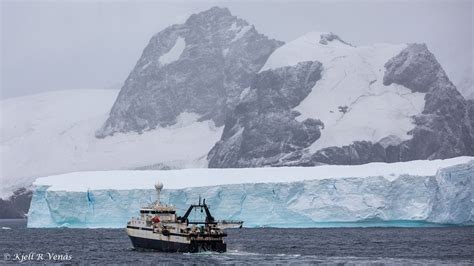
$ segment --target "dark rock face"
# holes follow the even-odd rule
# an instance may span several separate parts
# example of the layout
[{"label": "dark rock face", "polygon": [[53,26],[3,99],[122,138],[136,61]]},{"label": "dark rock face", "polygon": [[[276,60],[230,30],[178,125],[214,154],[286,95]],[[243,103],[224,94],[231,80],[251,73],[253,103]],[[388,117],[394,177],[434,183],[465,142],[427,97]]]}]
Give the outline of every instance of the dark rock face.
[{"label": "dark rock face", "polygon": [[474,100],[468,100],[467,102],[468,110],[468,114],[470,118],[471,124],[472,125],[474,125]]},{"label": "dark rock face", "polygon": [[[467,103],[467,110],[470,121],[471,128],[470,135],[470,143],[471,151],[470,155],[474,155],[474,100],[468,100]],[[469,136],[468,137],[469,139]]]},{"label": "dark rock face", "polygon": [[227,110],[234,107],[242,90],[250,85],[250,82],[266,61],[269,55],[283,43],[269,38],[259,33],[245,21],[234,16],[225,8],[214,8],[191,16],[184,24],[171,26],[153,36],[136,65],[124,84],[105,124],[97,133],[96,137],[104,137],[119,132],[139,132],[176,123],[177,116],[183,112],[193,112],[201,115],[202,120],[212,119],[218,126],[223,124]]},{"label": "dark rock face", "polygon": [[371,162],[382,162],[386,160],[386,153],[385,149],[382,145],[378,143],[374,144],[370,142],[366,141],[357,141],[350,145],[339,147],[329,147],[318,151],[311,156],[312,166],[318,163],[331,164],[340,164],[344,165],[365,164]]},{"label": "dark rock face", "polygon": [[400,84],[416,92],[426,92],[424,109],[422,113],[414,117],[415,128],[409,133],[413,138],[396,145],[385,145],[364,141],[341,147],[331,147],[320,150],[311,156],[310,160],[303,161],[301,165],[315,165],[319,163],[334,164],[361,164],[378,161],[383,162],[393,162],[426,159],[442,159],[465,155],[474,156],[474,109],[472,101],[466,101],[450,81],[440,65],[424,44],[411,44],[399,54],[385,64],[386,70],[383,84],[388,85],[392,83]]},{"label": "dark rock face", "polygon": [[474,154],[474,146],[472,145],[473,135],[473,125],[468,114],[468,107],[464,99],[454,87],[443,87],[435,90],[426,95],[425,109],[421,115],[415,117],[415,122],[417,126],[409,133],[413,135],[412,139],[407,141],[401,150],[401,155],[403,160],[426,159],[441,159],[464,155],[470,155]]},{"label": "dark rock face", "polygon": [[26,218],[24,216],[28,213],[31,201],[32,196],[32,192],[24,188],[14,191],[14,194],[9,198],[4,200],[0,198],[0,219]]},{"label": "dark rock face", "polygon": [[331,41],[337,40],[341,42],[342,43],[352,46],[352,44],[348,43],[343,40],[337,35],[331,32],[332,33],[321,34],[319,43],[322,44],[327,45],[328,43],[329,42],[333,42]]},{"label": "dark rock face", "polygon": [[294,66],[286,67],[265,71],[258,74],[253,81],[249,89],[243,92],[242,99],[233,112],[229,114],[225,122],[225,126],[222,138],[213,148],[208,155],[209,167],[252,167],[268,165],[277,166],[300,159],[302,155],[302,149],[307,147],[320,137],[320,128],[324,126],[321,121],[314,119],[307,119],[302,122],[294,120],[299,114],[291,109],[298,105],[311,91],[315,84],[321,77],[322,65],[318,62],[302,62]]},{"label": "dark rock face", "polygon": [[[386,79],[405,86],[412,90],[426,92],[424,109],[422,114],[414,117],[416,126],[410,133],[414,137],[401,145],[400,156],[403,161],[419,159],[441,159],[464,155],[474,155],[473,136],[473,126],[469,114],[469,107],[467,102],[451,82],[440,65],[429,51],[425,45],[412,44],[397,56],[388,62],[384,83]],[[408,59],[398,69],[391,66],[390,61],[399,62],[401,60],[396,57],[404,58],[408,54]],[[393,73],[399,73],[399,76],[389,76]]]},{"label": "dark rock face", "polygon": [[429,91],[440,82],[445,83],[449,82],[449,81],[444,71],[431,52],[427,48],[425,44],[411,44],[399,54],[388,61],[385,65],[386,70],[383,81],[384,86],[394,83],[402,85],[410,89],[415,92],[427,92]]}]

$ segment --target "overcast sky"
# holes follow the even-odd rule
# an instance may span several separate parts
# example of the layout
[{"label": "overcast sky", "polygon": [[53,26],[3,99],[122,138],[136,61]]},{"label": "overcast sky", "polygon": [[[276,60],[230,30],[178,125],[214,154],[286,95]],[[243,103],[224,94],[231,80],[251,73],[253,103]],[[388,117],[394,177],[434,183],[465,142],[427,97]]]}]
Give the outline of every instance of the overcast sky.
[{"label": "overcast sky", "polygon": [[288,42],[310,31],[332,31],[351,44],[360,45],[382,42],[393,43],[424,42],[442,64],[451,80],[456,83],[463,78],[474,76],[472,68],[473,60],[473,1],[303,1],[246,1],[192,2],[188,1],[160,2],[143,1],[139,2],[111,1],[96,2],[88,1],[1,1],[1,35],[1,97],[6,98],[51,90],[80,89],[86,88],[97,89],[119,87],[132,69],[152,35],[172,24],[182,22],[191,14],[216,6],[228,7],[232,13],[255,25],[258,31],[274,38]]}]

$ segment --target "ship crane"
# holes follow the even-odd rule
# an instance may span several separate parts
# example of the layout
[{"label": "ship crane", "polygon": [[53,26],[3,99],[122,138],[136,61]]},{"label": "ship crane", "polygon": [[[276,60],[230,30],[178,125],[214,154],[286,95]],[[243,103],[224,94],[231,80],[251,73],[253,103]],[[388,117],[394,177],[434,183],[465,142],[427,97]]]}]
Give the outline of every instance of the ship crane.
[{"label": "ship crane", "polygon": [[[216,223],[214,218],[211,214],[207,205],[205,202],[205,198],[202,203],[201,205],[201,201],[199,198],[199,202],[198,204],[194,204],[190,206],[183,217],[178,217],[177,219],[182,222],[184,223],[193,224],[218,224]],[[203,208],[206,214],[206,217],[204,222],[198,221],[189,221],[188,218],[193,209],[198,209],[200,208],[202,212]]]}]

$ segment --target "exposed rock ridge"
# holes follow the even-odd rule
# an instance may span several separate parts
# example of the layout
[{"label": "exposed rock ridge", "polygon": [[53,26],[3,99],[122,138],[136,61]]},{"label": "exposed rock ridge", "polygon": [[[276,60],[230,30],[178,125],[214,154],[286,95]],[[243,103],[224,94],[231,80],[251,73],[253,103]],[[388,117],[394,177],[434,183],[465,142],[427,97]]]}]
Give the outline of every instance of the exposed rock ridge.
[{"label": "exposed rock ridge", "polygon": [[385,64],[386,70],[384,77],[384,84],[389,85],[393,83],[400,84],[416,92],[425,92],[425,106],[422,114],[413,117],[416,127],[408,133],[414,137],[397,145],[385,145],[364,141],[357,142],[343,147],[329,147],[319,151],[297,164],[304,165],[314,165],[319,163],[336,164],[362,164],[377,161],[390,162],[429,159],[441,159],[467,155],[474,156],[474,109],[471,101],[466,101],[451,82],[434,56],[428,49],[425,44],[410,44],[407,48],[391,59]]},{"label": "exposed rock ridge", "polygon": [[300,63],[295,66],[289,66],[261,72],[257,75],[249,89],[243,92],[242,99],[233,112],[227,117],[222,138],[213,148],[208,155],[209,167],[251,167],[267,165],[278,165],[288,160],[293,160],[302,156],[301,150],[308,146],[320,137],[320,127],[324,126],[320,120],[309,119],[299,122],[295,119],[299,114],[291,109],[298,105],[311,91],[315,84],[321,77],[322,63],[309,61]]},{"label": "exposed rock ridge", "polygon": [[228,9],[215,7],[206,11],[190,16],[184,24],[170,26],[152,37],[135,67],[125,82],[105,124],[97,133],[96,137],[105,137],[118,132],[143,131],[174,124],[179,114],[186,112],[200,114],[200,120],[212,119],[217,126],[223,125],[227,110],[233,108],[242,90],[250,85],[250,82],[263,65],[270,54],[284,43],[269,38],[257,32],[255,27],[243,20],[231,15]]},{"label": "exposed rock ridge", "polygon": [[353,45],[343,40],[337,35],[331,32],[327,33],[323,33],[320,35],[320,39],[319,43],[322,44],[327,45],[328,43],[333,41],[336,40],[340,41],[340,42],[350,46],[354,46]]},{"label": "exposed rock ridge", "polygon": [[430,52],[425,44],[409,44],[407,48],[402,51],[396,56],[389,60],[385,65],[386,71],[383,80],[383,85],[389,85],[393,83],[402,85],[410,89],[415,92],[427,92],[432,90],[436,87],[453,85],[449,81],[446,74],[432,53]]}]

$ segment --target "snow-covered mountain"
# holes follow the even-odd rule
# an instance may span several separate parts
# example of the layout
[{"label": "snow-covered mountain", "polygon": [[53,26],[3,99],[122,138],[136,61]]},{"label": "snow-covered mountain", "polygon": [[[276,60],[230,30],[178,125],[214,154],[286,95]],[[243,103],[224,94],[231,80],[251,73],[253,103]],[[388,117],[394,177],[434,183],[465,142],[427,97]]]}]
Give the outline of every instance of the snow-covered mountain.
[{"label": "snow-covered mountain", "polygon": [[4,100],[0,102],[2,115],[1,126],[2,132],[0,141],[1,175],[0,197],[5,198],[18,188],[29,186],[36,177],[52,174],[83,170],[131,169],[141,167],[161,168],[157,163],[162,163],[167,167],[185,168],[190,167],[205,167],[207,153],[221,135],[222,127],[216,127],[212,121],[197,121],[199,116],[191,113],[182,113],[177,119],[177,123],[172,126],[138,134],[134,132],[126,134],[116,134],[112,137],[101,139],[95,137],[95,131],[107,120],[107,115],[117,96],[118,90],[68,90],[50,92]]},{"label": "snow-covered mountain", "polygon": [[[462,155],[474,155],[472,113],[469,114],[469,104],[449,80],[442,68],[424,44],[404,44],[400,45],[378,44],[368,46],[354,47],[332,33],[312,32],[278,48],[269,58],[250,86],[241,96],[241,100],[226,121],[223,136],[209,154],[209,167],[252,167],[266,165],[315,165],[320,163],[339,164],[359,164],[374,161],[384,161],[388,162],[421,159],[447,158]],[[301,66],[309,61],[320,66],[318,73],[309,73]]]},{"label": "snow-covered mountain", "polygon": [[184,112],[197,112],[202,120],[212,120],[218,125],[225,125],[221,139],[208,154],[209,167],[244,167],[293,165],[342,164],[359,164],[374,161],[388,162],[427,159],[446,158],[463,155],[474,155],[474,127],[469,104],[457,90],[433,55],[424,44],[378,44],[356,47],[331,32],[311,32],[287,44],[272,40],[260,34],[246,22],[235,17],[226,8],[213,8],[192,16],[183,25],[173,25],[154,36],[123,87],[106,123],[97,133],[97,137],[105,137],[116,132],[143,131],[174,124],[178,115]]},{"label": "snow-covered mountain", "polygon": [[97,133],[97,137],[106,137],[117,132],[140,132],[175,124],[177,116],[184,112],[196,112],[201,120],[213,120],[218,126],[225,125],[221,138],[208,154],[209,167],[241,167],[332,164],[359,164],[374,161],[390,162],[423,159],[446,158],[463,155],[474,155],[474,149],[472,116],[469,112],[469,104],[457,90],[433,55],[424,44],[380,44],[356,47],[331,32],[311,32],[287,44],[272,40],[260,34],[245,21],[234,17],[226,8],[214,8],[192,16],[183,25],[173,25],[154,36],[125,83],[105,125]]},{"label": "snow-covered mountain", "polygon": [[14,189],[28,185],[38,176],[82,170],[93,170],[208,167],[241,167],[332,164],[359,164],[377,161],[389,162],[474,155],[474,101],[466,101],[451,83],[432,53],[423,44],[380,44],[356,47],[332,33],[311,32],[287,44],[264,36],[249,23],[232,15],[229,10],[217,7],[191,16],[184,24],[172,25],[153,36],[120,91],[104,90],[60,91],[9,99],[1,101],[2,118],[1,125],[1,176],[0,198],[10,194]]},{"label": "snow-covered mountain", "polygon": [[120,132],[139,132],[176,124],[179,115],[187,112],[198,114],[200,121],[211,120],[218,126],[222,125],[228,110],[235,106],[241,91],[249,85],[254,76],[261,68],[270,54],[284,43],[269,39],[256,31],[255,27],[243,20],[231,15],[228,9],[215,7],[198,14],[191,15],[184,24],[173,25],[153,36],[136,65],[125,82],[105,124],[97,133],[97,137],[105,137]]}]

